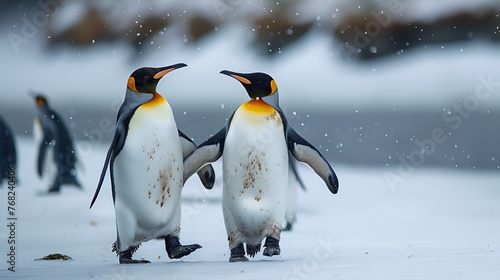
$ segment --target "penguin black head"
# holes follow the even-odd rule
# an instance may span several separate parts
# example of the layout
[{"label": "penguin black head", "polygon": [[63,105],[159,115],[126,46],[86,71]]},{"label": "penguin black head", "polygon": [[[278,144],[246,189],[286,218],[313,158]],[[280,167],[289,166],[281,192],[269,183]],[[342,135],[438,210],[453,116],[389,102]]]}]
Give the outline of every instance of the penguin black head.
[{"label": "penguin black head", "polygon": [[36,94],[35,92],[32,92],[31,95],[35,100],[35,101],[37,108],[39,108],[46,104],[48,104],[48,101],[46,97],[40,94]]},{"label": "penguin black head", "polygon": [[142,93],[155,93],[157,85],[160,79],[165,75],[173,70],[187,66],[187,65],[183,63],[179,63],[174,65],[163,67],[156,68],[150,67],[139,68],[133,72],[130,76],[128,80],[127,87],[131,90]]},{"label": "penguin black head", "polygon": [[238,73],[225,70],[219,73],[224,74],[234,78],[242,83],[246,90],[248,94],[251,98],[271,96],[277,92],[277,87],[276,83],[272,77],[267,74],[259,72],[251,73]]}]

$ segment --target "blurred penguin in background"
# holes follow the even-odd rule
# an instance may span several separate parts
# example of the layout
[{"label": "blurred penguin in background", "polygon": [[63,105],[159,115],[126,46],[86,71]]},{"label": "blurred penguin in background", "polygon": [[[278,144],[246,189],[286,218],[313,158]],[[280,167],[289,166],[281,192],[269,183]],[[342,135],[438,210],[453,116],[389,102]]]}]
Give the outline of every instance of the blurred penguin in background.
[{"label": "blurred penguin in background", "polygon": [[9,180],[9,171],[13,171],[16,172],[15,167],[16,169],[16,148],[14,140],[14,136],[11,130],[3,120],[0,113],[0,187],[2,184],[4,179]]},{"label": "blurred penguin in background", "polygon": [[38,113],[35,117],[34,126],[34,132],[35,140],[39,145],[39,149],[37,163],[38,176],[48,178],[49,182],[49,193],[55,193],[59,192],[62,185],[73,185],[82,188],[76,176],[76,166],[77,160],[76,151],[72,140],[67,129],[59,115],[49,107],[47,99],[43,96],[39,94],[34,94],[35,101]]},{"label": "blurred penguin in background", "polygon": [[297,161],[292,158],[289,153],[289,168],[290,172],[288,174],[288,182],[287,201],[288,201],[285,213],[285,221],[286,223],[284,228],[283,226],[283,231],[291,231],[293,227],[297,220],[297,210],[298,206],[297,195],[297,190],[299,186],[304,191],[306,191],[306,188],[298,172]]}]

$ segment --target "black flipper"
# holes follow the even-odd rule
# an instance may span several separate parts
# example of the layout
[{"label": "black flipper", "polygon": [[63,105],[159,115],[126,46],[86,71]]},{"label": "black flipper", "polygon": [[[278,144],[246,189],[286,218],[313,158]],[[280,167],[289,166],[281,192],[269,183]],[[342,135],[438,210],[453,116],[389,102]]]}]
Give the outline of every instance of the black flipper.
[{"label": "black flipper", "polygon": [[106,156],[103,168],[101,172],[100,178],[93,198],[90,205],[89,209],[91,209],[97,198],[104,180],[108,166],[110,163],[111,157],[116,146],[119,141],[118,138],[120,138],[118,130],[117,132],[116,130],[113,140],[109,149]]},{"label": "black flipper", "polygon": [[[212,166],[209,164],[201,168],[197,173],[203,185],[207,189],[212,189],[214,185],[215,179],[215,172]],[[195,143],[185,134],[178,129],[178,133],[180,138],[183,156],[183,160],[193,153],[197,147]]]},{"label": "black flipper", "polygon": [[203,143],[199,145],[197,149],[184,161],[184,182],[196,172],[201,168],[207,164],[214,162],[221,157],[223,152],[227,129],[227,126],[224,126],[219,132]]},{"label": "black flipper", "polygon": [[[130,120],[138,107],[147,102],[153,98],[153,94],[138,93],[127,89],[125,100],[118,113],[117,120],[117,127],[110,147],[107,154],[98,184],[98,185],[89,209],[92,207],[96,200],[101,188],[107,170],[108,164],[112,167],[114,159],[122,149],[125,143],[126,136],[129,126]],[[114,192],[114,185],[113,180],[111,180],[113,196],[113,202],[115,197]]]},{"label": "black flipper", "polygon": [[289,125],[287,128],[287,141],[288,149],[291,153],[297,160],[302,162],[308,165],[323,179],[326,184],[328,188],[333,194],[337,193],[338,189],[338,180],[336,175],[326,159],[324,158],[318,150],[303,138],[292,128]]},{"label": "black flipper", "polygon": [[307,191],[307,190],[299,174],[298,173],[296,160],[295,162],[290,155],[291,154],[289,151],[289,165],[290,169],[300,186],[303,191]]},{"label": "black flipper", "polygon": [[296,132],[289,124],[284,113],[278,104],[278,97],[272,97],[278,93],[276,92],[275,94],[262,98],[262,100],[275,109],[280,115],[282,119],[287,143],[288,150],[297,160],[306,164],[312,168],[324,181],[330,191],[335,195],[338,191],[338,185],[339,185],[337,177],[335,173],[328,162],[318,150]]}]

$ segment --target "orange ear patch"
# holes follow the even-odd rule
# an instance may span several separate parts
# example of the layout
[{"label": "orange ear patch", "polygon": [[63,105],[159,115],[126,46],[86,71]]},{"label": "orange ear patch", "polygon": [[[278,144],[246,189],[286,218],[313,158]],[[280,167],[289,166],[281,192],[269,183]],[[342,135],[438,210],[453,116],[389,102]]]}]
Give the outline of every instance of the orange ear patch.
[{"label": "orange ear patch", "polygon": [[39,97],[37,99],[36,97],[36,102],[38,107],[40,107],[44,104],[46,103],[44,99]]},{"label": "orange ear patch", "polygon": [[135,79],[133,77],[129,77],[127,87],[136,92],[138,92],[135,85]]},{"label": "orange ear patch", "polygon": [[271,92],[270,96],[271,95],[274,94],[276,92],[277,88],[276,82],[273,80],[270,82]]}]

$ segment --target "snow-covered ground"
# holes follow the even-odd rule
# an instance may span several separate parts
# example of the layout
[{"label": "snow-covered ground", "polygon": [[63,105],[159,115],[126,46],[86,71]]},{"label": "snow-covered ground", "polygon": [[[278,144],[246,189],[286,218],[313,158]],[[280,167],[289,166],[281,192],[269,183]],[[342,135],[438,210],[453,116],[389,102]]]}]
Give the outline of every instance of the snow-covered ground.
[{"label": "snow-covered ground", "polygon": [[[386,172],[398,172],[389,168],[367,168],[332,164],[340,180],[340,189],[338,195],[331,195],[321,180],[306,165],[299,168],[308,188],[306,193],[299,191],[299,210],[298,221],[293,231],[282,233],[282,255],[270,259],[260,254],[247,263],[229,263],[227,241],[220,203],[220,180],[212,191],[205,191],[197,178],[191,178],[184,187],[181,243],[200,243],[203,248],[180,260],[170,260],[166,255],[163,242],[151,241],[143,244],[134,256],[152,261],[145,265],[120,265],[111,248],[116,236],[114,214],[108,177],[94,209],[88,209],[102,165],[107,147],[93,146],[80,155],[85,170],[79,177],[86,188],[82,191],[67,186],[60,195],[42,196],[37,194],[47,188],[35,175],[35,146],[31,139],[19,138],[20,164],[17,170],[19,182],[16,192],[16,272],[7,271],[7,193],[5,185],[0,189],[1,228],[0,235],[1,258],[0,276],[21,279],[86,279],[90,278],[111,279],[441,279],[500,279],[500,174],[496,172],[475,171],[469,172],[440,169],[419,168],[397,188],[391,188],[385,178]],[[71,256],[73,261],[34,261],[51,253],[61,253]],[[220,175],[220,166],[217,162],[215,169]]]}]

